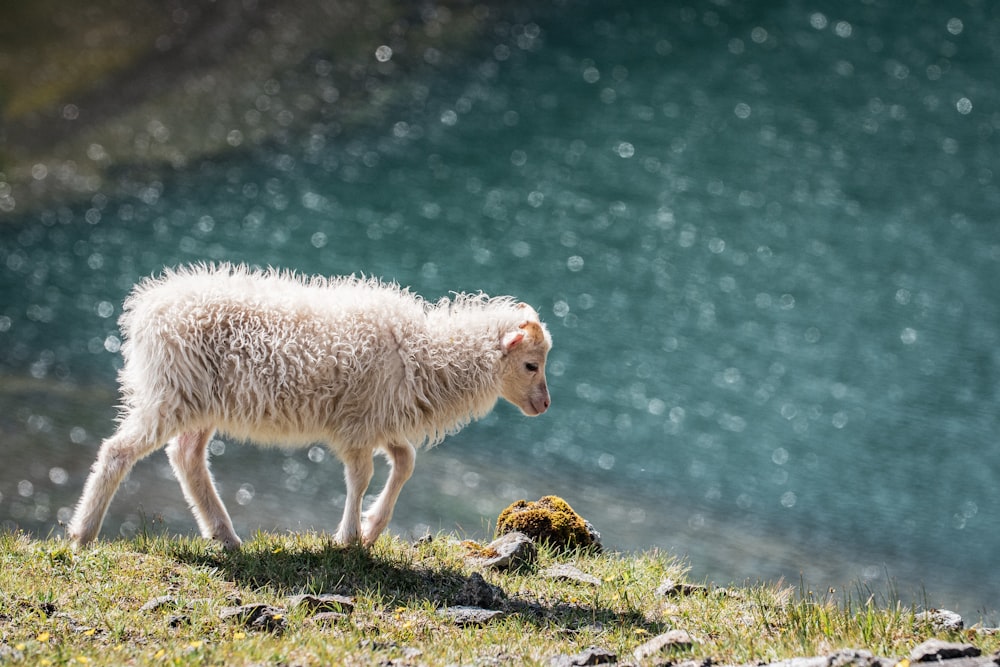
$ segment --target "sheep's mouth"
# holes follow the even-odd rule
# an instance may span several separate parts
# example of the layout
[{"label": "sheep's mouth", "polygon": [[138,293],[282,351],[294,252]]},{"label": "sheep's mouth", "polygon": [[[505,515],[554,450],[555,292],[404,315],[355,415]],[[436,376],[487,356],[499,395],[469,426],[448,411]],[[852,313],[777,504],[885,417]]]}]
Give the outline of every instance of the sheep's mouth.
[{"label": "sheep's mouth", "polygon": [[522,407],[522,411],[528,416],[538,416],[544,413],[549,408],[549,400],[544,397],[534,398],[529,398],[528,407]]}]

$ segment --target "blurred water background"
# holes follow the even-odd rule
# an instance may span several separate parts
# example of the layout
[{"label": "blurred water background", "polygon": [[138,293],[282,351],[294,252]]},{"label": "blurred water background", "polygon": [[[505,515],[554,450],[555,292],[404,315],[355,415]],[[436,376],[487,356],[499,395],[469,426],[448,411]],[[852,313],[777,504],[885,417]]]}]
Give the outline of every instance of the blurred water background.
[{"label": "blurred water background", "polygon": [[[363,272],[399,282],[432,299],[454,290],[516,295],[538,307],[556,339],[549,370],[553,409],[533,421],[507,406],[419,457],[391,528],[407,537],[446,528],[482,538],[499,511],[513,500],[558,493],[595,524],[609,547],[627,550],[661,547],[688,557],[695,577],[723,583],[776,578],[818,589],[867,587],[994,621],[1000,598],[995,556],[1000,550],[1000,346],[999,6],[991,2],[805,1],[443,3],[218,1],[214,3],[101,3],[17,9],[0,48],[0,95],[4,116],[0,179],[0,523],[41,535],[60,534],[100,442],[113,430],[120,304],[133,282],[170,264],[232,260],[328,274]],[[218,439],[212,443],[214,470],[241,536],[259,529],[335,529],[344,499],[340,465],[319,447],[288,454]],[[104,535],[131,535],[144,527],[193,534],[196,528],[161,452],[138,465],[111,508]]]}]

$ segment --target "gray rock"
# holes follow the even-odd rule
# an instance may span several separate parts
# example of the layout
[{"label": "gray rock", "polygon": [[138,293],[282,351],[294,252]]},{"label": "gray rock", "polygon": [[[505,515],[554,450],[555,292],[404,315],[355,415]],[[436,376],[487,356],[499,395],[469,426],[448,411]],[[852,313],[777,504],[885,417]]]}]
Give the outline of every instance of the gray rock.
[{"label": "gray rock", "polygon": [[911,652],[909,657],[912,662],[934,662],[962,658],[977,657],[981,655],[980,649],[971,644],[955,643],[934,639],[930,639],[915,647]]},{"label": "gray rock", "polygon": [[96,636],[103,635],[105,631],[101,628],[71,622],[68,628],[71,632],[85,634],[92,636]]},{"label": "gray rock", "polygon": [[24,660],[24,652],[4,642],[0,642],[0,661],[20,662]]},{"label": "gray rock", "polygon": [[634,649],[633,654],[636,660],[643,660],[658,654],[664,650],[673,649],[687,649],[692,647],[695,642],[687,631],[679,629],[675,629],[656,636]]},{"label": "gray rock", "polygon": [[827,664],[831,667],[893,667],[897,664],[896,660],[876,656],[869,651],[861,649],[841,649],[827,656]]},{"label": "gray rock", "polygon": [[485,567],[490,567],[498,570],[517,569],[522,566],[533,564],[537,559],[537,548],[533,540],[523,533],[515,531],[504,535],[487,545],[486,549],[497,554],[496,556],[472,559],[478,564]]},{"label": "gray rock", "polygon": [[983,656],[956,658],[945,660],[937,661],[936,664],[946,667],[996,667],[1000,662],[1000,655],[994,654],[990,656]]},{"label": "gray rock", "polygon": [[354,597],[332,594],[322,594],[318,595],[308,594],[302,594],[288,597],[287,599],[289,607],[295,609],[302,608],[310,615],[322,612],[336,612],[349,614],[354,610],[355,602]]},{"label": "gray rock", "polygon": [[545,578],[576,582],[595,586],[599,586],[602,582],[599,578],[585,573],[574,566],[567,564],[556,564],[541,572],[540,575]]},{"label": "gray rock", "polygon": [[551,667],[572,667],[605,664],[617,664],[618,658],[616,654],[606,649],[592,646],[577,654],[573,655],[560,654],[551,657],[547,660],[547,664]]},{"label": "gray rock", "polygon": [[769,664],[767,667],[827,667],[829,659],[825,656],[813,656],[811,657],[804,657],[788,659]]},{"label": "gray rock", "polygon": [[415,647],[404,647],[402,651],[402,656],[404,660],[408,661],[412,661],[422,655],[423,651]]},{"label": "gray rock", "polygon": [[594,527],[590,521],[585,519],[584,521],[586,529],[592,541],[592,548],[598,551],[603,551],[603,546],[601,540],[601,534]]},{"label": "gray rock", "polygon": [[924,621],[930,623],[935,630],[942,631],[955,631],[964,629],[964,622],[961,616],[955,612],[941,609],[933,609],[916,614],[915,619],[919,621]]},{"label": "gray rock", "polygon": [[219,611],[219,615],[222,620],[236,620],[249,629],[269,631],[280,631],[286,626],[285,611],[286,610],[261,603],[255,603],[233,607],[226,607]]},{"label": "gray rock", "polygon": [[177,606],[177,598],[172,595],[162,595],[149,600],[140,607],[139,611],[144,612],[152,612],[168,606],[173,607]]},{"label": "gray rock", "polygon": [[491,610],[478,607],[460,605],[442,608],[439,612],[440,614],[451,619],[454,624],[461,626],[481,626],[486,624],[495,619],[503,616],[504,612],[497,610]]},{"label": "gray rock", "polygon": [[670,663],[677,667],[713,667],[715,664],[711,657],[704,657],[706,658],[688,660],[677,663]]},{"label": "gray rock", "polygon": [[176,628],[187,625],[191,625],[191,620],[190,616],[181,614],[179,615],[171,615],[168,620],[168,626],[172,628]]},{"label": "gray rock", "polygon": [[583,633],[597,634],[605,631],[605,627],[603,623],[599,621],[594,621],[594,622],[572,627],[561,628],[557,631],[561,634],[569,636],[574,636]]},{"label": "gray rock", "polygon": [[675,582],[669,578],[655,590],[658,596],[669,597],[675,597],[684,596],[701,593],[707,593],[709,589],[705,586],[694,584]]},{"label": "gray rock", "polygon": [[855,649],[843,649],[825,656],[800,657],[772,663],[769,667],[894,667],[897,661],[876,657],[870,651]]},{"label": "gray rock", "polygon": [[458,596],[459,605],[489,609],[497,609],[501,607],[506,599],[506,594],[500,587],[488,583],[479,572],[473,572],[469,577]]},{"label": "gray rock", "polygon": [[313,625],[325,626],[334,625],[348,619],[349,618],[348,614],[344,613],[329,611],[315,613],[306,620]]},{"label": "gray rock", "polygon": [[34,606],[38,611],[42,613],[46,616],[50,617],[54,616],[58,612],[58,608],[56,604],[50,601],[44,601],[46,602],[41,602]]}]

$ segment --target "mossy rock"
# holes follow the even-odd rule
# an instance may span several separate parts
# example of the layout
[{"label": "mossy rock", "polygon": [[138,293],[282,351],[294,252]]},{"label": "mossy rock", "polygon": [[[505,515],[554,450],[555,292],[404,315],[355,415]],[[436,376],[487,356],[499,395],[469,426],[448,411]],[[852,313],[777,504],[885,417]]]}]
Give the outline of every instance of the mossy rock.
[{"label": "mossy rock", "polygon": [[548,543],[551,547],[561,550],[577,548],[589,548],[600,550],[599,535],[587,521],[573,510],[566,501],[559,497],[550,495],[535,501],[518,500],[502,511],[497,520],[496,535],[498,536],[517,531],[524,533],[536,541]]}]

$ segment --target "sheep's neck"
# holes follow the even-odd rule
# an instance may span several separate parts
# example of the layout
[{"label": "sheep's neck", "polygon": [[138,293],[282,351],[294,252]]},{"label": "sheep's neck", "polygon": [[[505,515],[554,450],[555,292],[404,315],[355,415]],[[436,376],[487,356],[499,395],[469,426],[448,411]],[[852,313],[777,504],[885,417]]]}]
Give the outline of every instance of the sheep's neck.
[{"label": "sheep's neck", "polygon": [[499,336],[486,331],[448,330],[432,333],[421,355],[415,355],[418,366],[421,370],[417,375],[424,382],[418,382],[418,399],[423,410],[435,414],[449,413],[456,416],[461,415],[463,419],[476,418],[491,408],[499,396],[500,379],[499,366],[501,358],[499,347]]}]

